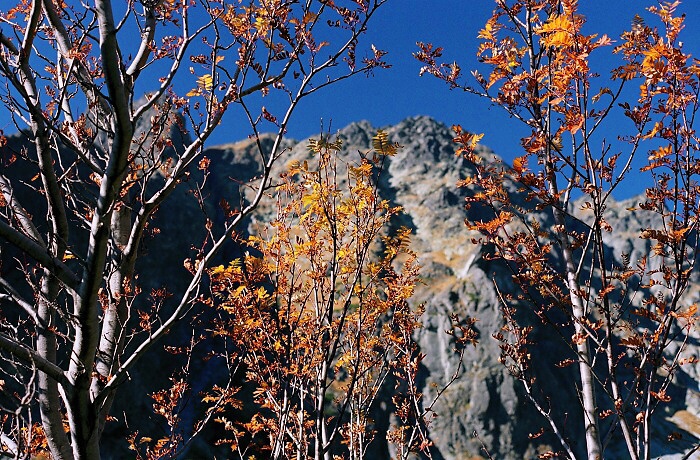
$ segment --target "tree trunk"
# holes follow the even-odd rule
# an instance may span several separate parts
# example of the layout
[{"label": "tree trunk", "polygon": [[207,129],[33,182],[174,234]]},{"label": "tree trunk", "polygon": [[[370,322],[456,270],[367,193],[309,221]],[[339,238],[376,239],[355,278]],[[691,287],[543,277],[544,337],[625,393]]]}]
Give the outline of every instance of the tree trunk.
[{"label": "tree trunk", "polygon": [[[579,364],[579,372],[581,380],[581,397],[583,404],[583,411],[587,456],[588,460],[599,460],[603,457],[599,433],[595,393],[595,384],[592,370],[590,366],[590,356],[588,340],[586,336],[586,332],[582,324],[586,314],[583,300],[579,294],[581,290],[577,277],[577,272],[571,248],[566,231],[562,230],[559,236],[566,267],[567,285],[572,306],[572,311],[576,336],[576,347]],[[566,229],[564,212],[556,205],[553,209],[555,223],[558,228]]]},{"label": "tree trunk", "polygon": [[[119,367],[125,341],[125,329],[128,316],[127,293],[127,287],[133,275],[133,263],[125,267],[122,263],[121,257],[122,253],[120,249],[128,244],[131,227],[131,220],[130,211],[125,205],[112,213],[112,232],[113,254],[111,264],[111,275],[108,280],[108,290],[109,304],[103,314],[102,329],[95,367],[99,377],[93,379],[91,390],[92,400],[95,400],[109,378]],[[115,391],[111,391],[99,408],[99,432],[102,433],[108,413],[114,400]]]},{"label": "tree trunk", "polygon": [[[57,460],[68,460],[73,458],[70,444],[63,427],[62,406],[59,394],[58,383],[44,372],[38,371],[38,397],[42,423],[47,442],[53,458]],[[44,358],[52,363],[56,363],[57,353],[57,346],[56,335],[49,329],[55,320],[51,303],[55,300],[58,283],[48,270],[44,270],[44,278],[42,282],[41,295],[38,301],[38,316],[41,322],[38,326],[39,330],[37,336],[37,352]]]}]

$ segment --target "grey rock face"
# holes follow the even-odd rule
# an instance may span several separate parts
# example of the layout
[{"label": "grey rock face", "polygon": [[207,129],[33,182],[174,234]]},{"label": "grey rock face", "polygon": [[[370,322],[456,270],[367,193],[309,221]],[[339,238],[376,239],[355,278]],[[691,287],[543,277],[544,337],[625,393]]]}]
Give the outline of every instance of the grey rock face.
[{"label": "grey rock face", "polygon": [[[471,241],[475,236],[463,224],[468,214],[463,205],[469,190],[456,188],[456,182],[473,172],[468,164],[454,153],[453,134],[449,128],[427,117],[414,117],[386,129],[391,140],[404,146],[390,162],[380,181],[381,194],[405,210],[397,225],[411,227],[413,248],[420,256],[424,284],[417,287],[413,301],[425,304],[424,326],[417,338],[426,357],[423,362],[425,401],[434,398],[433,382],[442,386],[458,371],[460,376],[442,396],[435,408],[437,415],[432,426],[435,459],[456,460],[487,457],[482,447],[494,458],[508,460],[536,458],[540,450],[558,445],[549,434],[533,439],[529,436],[545,426],[545,422],[529,403],[521,386],[498,361],[501,349],[492,337],[504,325],[494,281],[507,290],[511,274],[505,265],[482,258],[485,248]],[[209,148],[204,154],[212,160],[207,191],[207,213],[217,227],[224,221],[219,204],[223,199],[237,207],[249,198],[241,184],[260,173],[255,150],[248,140],[237,143]],[[203,238],[203,214],[184,185],[158,215],[158,225],[168,228],[169,239],[154,237],[153,246],[164,245],[167,263],[149,268],[152,272],[142,278],[158,280],[173,274],[173,269],[183,275],[182,261]],[[640,198],[612,205],[611,223],[617,230],[606,241],[615,264],[619,264],[622,252],[635,259],[648,252],[647,241],[637,238],[639,229],[650,226],[645,215],[628,211]],[[560,419],[580,420],[580,408],[574,385],[576,374],[572,368],[554,369],[537,369],[539,392],[558,395],[556,403],[568,406],[559,412]],[[668,430],[680,428],[690,435],[699,436],[700,394],[698,390],[698,374],[697,370],[678,376],[684,393],[667,417]],[[476,326],[480,335],[479,346],[466,349],[463,368],[459,369],[453,338],[444,332],[450,328],[450,315],[454,313],[477,318]],[[367,121],[350,125],[336,133],[343,141],[345,155],[349,152],[368,152],[376,130]],[[561,341],[536,330],[532,334],[540,345],[531,352],[548,360],[569,357]],[[290,142],[273,175],[280,174],[291,159],[302,160],[311,158],[306,142]],[[583,452],[583,437],[577,422],[571,422],[566,433],[578,455]],[[273,211],[272,203],[266,202],[252,221],[268,221]],[[480,155],[487,161],[494,159],[496,154],[481,146]],[[376,458],[386,457],[387,446],[376,446]],[[221,255],[222,262],[236,257],[235,248]],[[543,214],[542,225],[552,225]],[[535,325],[537,319],[524,317]],[[697,339],[691,346],[698,347]]]},{"label": "grey rock face", "polygon": [[[544,449],[558,446],[555,440],[546,433],[534,440],[531,436],[546,424],[529,403],[519,382],[515,381],[498,361],[500,350],[497,341],[491,337],[504,325],[494,282],[508,291],[511,273],[505,266],[483,258],[484,247],[471,241],[474,237],[463,224],[468,213],[463,206],[465,196],[471,192],[454,186],[458,180],[473,173],[468,164],[454,153],[453,134],[449,128],[427,117],[414,117],[386,129],[391,140],[404,146],[391,161],[381,186],[383,195],[404,208],[405,215],[400,223],[413,230],[412,243],[423,265],[424,284],[417,288],[414,301],[425,304],[424,327],[417,337],[426,356],[423,362],[426,382],[425,397],[429,402],[435,392],[430,383],[445,384],[458,369],[453,340],[444,332],[450,328],[450,314],[475,317],[480,335],[479,346],[466,350],[463,371],[434,408],[439,416],[433,422],[433,438],[436,458],[457,459],[484,456],[482,442],[494,458],[505,459],[535,458]],[[669,407],[666,421],[659,424],[658,445],[666,445],[664,438],[671,430],[684,431],[688,442],[654,452],[654,456],[672,455],[674,449],[683,450],[700,435],[698,401],[698,369],[685,368],[677,374],[677,396]],[[609,222],[616,231],[606,236],[610,263],[621,266],[623,253],[635,261],[649,252],[648,241],[638,239],[639,229],[652,227],[655,223],[650,215],[633,210],[642,197],[609,204]],[[563,368],[537,368],[538,386],[534,389],[544,394],[557,395],[555,411],[567,430],[566,434],[577,454],[584,454],[583,435],[579,429],[580,406],[573,382],[578,381],[573,367]],[[536,327],[531,337],[539,343],[531,351],[535,362],[554,362],[571,356],[560,339]],[[369,151],[375,130],[366,121],[348,126],[339,132],[347,151]],[[486,162],[496,158],[494,153],[483,146],[479,152]],[[537,217],[545,228],[553,225],[545,213]],[[698,333],[691,341],[690,354],[697,353]],[[537,325],[539,321],[525,313],[523,319]],[[698,297],[694,286],[688,296],[690,301]]]},{"label": "grey rock face", "polygon": [[[467,213],[463,205],[469,190],[455,187],[458,180],[473,172],[465,161],[454,154],[453,134],[449,128],[427,117],[414,117],[386,129],[391,141],[402,144],[403,148],[390,162],[380,181],[382,195],[404,209],[405,213],[397,224],[411,228],[413,249],[419,254],[424,284],[417,287],[413,301],[425,304],[424,326],[417,338],[426,357],[423,362],[425,401],[431,401],[435,390],[431,383],[444,384],[458,371],[459,377],[443,395],[435,407],[437,415],[433,423],[434,458],[449,460],[486,458],[482,445],[494,459],[512,460],[537,457],[540,448],[557,445],[547,433],[536,439],[529,437],[546,424],[528,402],[519,382],[515,381],[498,361],[501,349],[492,337],[503,325],[495,282],[507,289],[512,275],[506,266],[483,258],[485,248],[471,241],[477,236],[467,230],[464,223]],[[204,155],[211,160],[207,181],[205,210],[200,208],[187,183],[183,183],[157,213],[151,227],[164,230],[145,241],[144,257],[138,268],[140,282],[145,293],[166,285],[172,292],[179,293],[190,279],[182,260],[193,255],[205,239],[204,222],[211,218],[216,233],[224,223],[222,202],[238,207],[251,198],[246,193],[245,182],[260,174],[257,152],[248,140],[232,144],[208,148]],[[639,229],[651,225],[644,214],[629,211],[640,199],[636,198],[612,205],[610,224],[617,230],[605,240],[614,263],[620,264],[623,252],[635,260],[648,252],[647,241],[637,238]],[[679,430],[696,439],[700,436],[700,369],[686,369],[678,374],[675,396],[661,431]],[[143,394],[165,384],[173,366],[164,355],[156,355],[134,372],[134,378],[126,384],[117,407],[134,409],[129,394]],[[558,395],[567,407],[559,411],[562,417],[579,420],[580,410],[574,386],[576,379],[574,369],[538,369],[539,391]],[[466,349],[463,368],[459,369],[453,338],[444,332],[451,327],[450,315],[454,314],[478,318],[479,346]],[[369,151],[375,130],[368,122],[359,122],[345,128],[337,134],[344,142],[344,152]],[[568,356],[559,340],[534,330],[534,337],[541,344],[532,352],[548,358]],[[278,163],[277,175],[291,159],[309,158],[306,143],[289,140],[283,157]],[[222,370],[202,361],[194,374],[201,376],[200,387]],[[582,451],[582,435],[573,421],[568,435],[577,453]],[[268,221],[272,211],[271,202],[261,206],[255,220]],[[222,263],[237,257],[236,247],[231,247],[219,256]],[[700,333],[696,332],[689,342],[696,355],[700,354]],[[177,343],[179,334],[187,335],[188,324],[173,333],[167,342]],[[194,168],[191,177],[192,184],[202,181],[202,173]],[[488,161],[496,156],[486,147],[478,153]],[[691,300],[699,298],[698,282],[688,294]],[[377,459],[388,453],[386,446],[377,446]],[[204,445],[199,445],[203,458],[211,456]],[[115,438],[123,439],[124,433],[113,433]],[[148,413],[151,408],[144,406],[138,410]],[[671,451],[658,453],[673,458]],[[535,324],[536,319],[523,317]]]}]

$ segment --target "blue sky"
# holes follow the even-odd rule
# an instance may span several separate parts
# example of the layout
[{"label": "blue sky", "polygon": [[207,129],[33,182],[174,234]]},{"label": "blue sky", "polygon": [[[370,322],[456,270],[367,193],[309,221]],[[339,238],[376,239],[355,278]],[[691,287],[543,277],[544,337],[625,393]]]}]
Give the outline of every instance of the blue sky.
[{"label": "blue sky", "polygon": [[[519,132],[514,122],[508,119],[504,112],[477,97],[458,90],[450,90],[447,85],[428,75],[418,77],[420,65],[411,55],[416,49],[416,41],[431,42],[444,47],[446,60],[459,62],[464,73],[479,66],[475,54],[478,45],[477,34],[491,13],[495,2],[491,0],[390,0],[378,14],[369,39],[381,48],[389,51],[387,59],[394,67],[376,72],[373,78],[358,77],[335,86],[308,100],[300,109],[290,129],[290,134],[296,137],[304,137],[319,132],[319,119],[332,120],[333,128],[340,128],[353,121],[367,119],[376,126],[392,124],[412,115],[428,115],[448,124],[462,124],[467,130],[486,133],[483,142],[505,157],[513,157],[512,148],[518,148]],[[613,39],[617,39],[622,31],[629,28],[635,13],[639,13],[642,6],[654,3],[640,0],[580,0],[581,10],[588,18],[588,33],[606,33]],[[683,37],[685,48],[700,56],[700,11],[690,11]],[[601,63],[605,70],[610,69],[618,62],[610,58]],[[691,10],[690,6],[683,5],[685,10]]]},{"label": "blue sky", "polygon": [[[386,58],[393,68],[376,71],[373,77],[358,76],[327,88],[311,96],[299,106],[289,127],[289,136],[300,139],[319,134],[321,129],[335,131],[354,121],[367,119],[376,127],[394,124],[409,116],[428,115],[449,125],[460,124],[467,130],[485,134],[483,142],[508,161],[521,154],[518,141],[525,132],[523,127],[486,101],[458,90],[450,90],[447,85],[428,75],[419,78],[420,64],[412,57],[417,41],[431,42],[445,48],[445,60],[457,60],[467,76],[469,70],[479,67],[475,54],[478,45],[477,34],[493,10],[494,0],[389,0],[378,12],[363,43],[358,50],[358,55],[363,55],[370,43],[389,52]],[[615,40],[622,31],[629,28],[633,16],[655,0],[580,0],[580,9],[588,18],[587,33],[605,33]],[[225,124],[208,140],[211,145],[239,140],[249,134],[245,120],[234,106],[233,113],[225,118]],[[700,11],[692,11],[697,0],[687,0],[680,8],[688,13],[686,28],[682,37],[687,51],[700,56]],[[611,54],[600,61],[600,73],[604,75],[618,63]],[[0,113],[0,129],[10,132],[12,127],[7,118]],[[616,131],[610,130],[603,133],[607,138],[616,138]]]},{"label": "blue sky", "polygon": [[[381,48],[389,51],[388,61],[394,66],[390,69],[376,72],[373,78],[359,77],[336,86],[309,100],[301,107],[290,129],[290,134],[298,139],[319,133],[319,120],[323,118],[325,127],[331,119],[333,129],[339,129],[353,121],[367,119],[376,127],[392,124],[412,115],[429,115],[449,125],[460,124],[467,130],[486,134],[482,141],[507,161],[522,154],[519,145],[520,137],[526,133],[519,123],[508,118],[506,114],[486,101],[458,90],[450,90],[447,85],[428,75],[418,77],[420,65],[411,55],[416,49],[416,41],[430,42],[444,47],[446,61],[456,60],[461,66],[464,73],[479,67],[475,54],[478,45],[477,34],[491,13],[495,2],[491,0],[390,0],[376,18],[369,39]],[[587,33],[606,34],[614,40],[618,39],[622,31],[629,30],[633,16],[638,13],[654,25],[653,16],[642,8],[656,4],[653,0],[580,0],[580,11],[588,17]],[[694,9],[696,0],[687,0],[679,10],[687,13],[686,27],[681,37],[684,42],[684,51],[700,57],[700,10]],[[619,63],[610,46],[603,54],[598,71],[604,76]],[[643,191],[638,180],[616,193],[617,198],[623,198]],[[618,133],[612,128],[602,133],[609,139],[615,139]],[[618,118],[613,125],[625,127],[626,119]]]}]

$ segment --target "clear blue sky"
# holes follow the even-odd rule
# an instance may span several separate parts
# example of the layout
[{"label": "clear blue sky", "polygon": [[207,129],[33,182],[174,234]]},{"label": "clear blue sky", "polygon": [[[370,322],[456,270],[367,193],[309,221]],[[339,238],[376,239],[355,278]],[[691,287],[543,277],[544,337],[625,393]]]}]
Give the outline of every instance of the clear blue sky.
[{"label": "clear blue sky", "polygon": [[[353,121],[366,119],[379,127],[397,122],[408,116],[423,114],[431,116],[448,124],[462,124],[467,130],[486,133],[483,142],[505,157],[512,157],[512,150],[518,147],[519,139],[515,122],[509,120],[503,111],[476,97],[457,90],[450,91],[447,85],[428,75],[418,77],[420,65],[412,56],[417,41],[431,42],[444,47],[446,60],[459,62],[464,73],[479,66],[475,54],[478,45],[477,34],[492,11],[494,2],[490,0],[390,0],[378,14],[369,39],[378,46],[389,51],[388,60],[394,66],[390,69],[377,71],[373,78],[357,77],[331,88],[305,102],[289,130],[293,137],[305,137],[319,132],[319,119],[332,120],[334,128],[340,128]],[[580,0],[581,10],[588,18],[588,33],[606,33],[613,39],[617,39],[622,31],[629,28],[633,17],[645,5],[654,4],[653,0]],[[689,13],[683,34],[684,48],[696,56],[700,56],[700,9],[692,11],[697,0],[687,0],[682,9]],[[607,68],[611,68],[617,63],[611,59],[601,63]]]},{"label": "clear blue sky", "polygon": [[[370,27],[370,32],[358,51],[358,56],[362,56],[371,43],[390,52],[386,58],[394,67],[387,70],[378,70],[372,78],[359,76],[330,87],[308,98],[298,109],[289,128],[289,136],[300,139],[319,134],[322,120],[325,129],[337,130],[354,121],[365,119],[377,127],[394,124],[409,116],[428,115],[448,124],[460,124],[467,130],[484,133],[483,142],[508,161],[520,154],[519,139],[525,132],[517,122],[508,119],[503,111],[476,97],[457,90],[450,91],[447,85],[428,75],[418,77],[420,65],[412,56],[418,41],[430,42],[445,47],[445,59],[458,61],[467,76],[469,70],[480,67],[474,54],[478,44],[476,36],[493,9],[494,0],[390,0],[381,8]],[[580,0],[581,10],[588,18],[588,33],[606,33],[615,40],[622,31],[629,28],[634,15],[656,0]],[[700,10],[692,11],[699,0],[686,0],[681,9],[689,14],[683,36],[686,50],[700,57]],[[210,140],[209,145],[238,140],[248,135],[247,123],[233,106],[234,112],[225,119],[225,126],[218,130]],[[617,63],[611,58],[602,60],[601,73],[605,73]],[[11,125],[5,116],[0,112],[0,129],[11,132]],[[614,138],[616,133],[611,130],[605,135]]]},{"label": "clear blue sky", "polygon": [[[459,62],[464,73],[479,66],[475,54],[478,45],[477,34],[493,10],[493,0],[389,0],[374,23],[370,40],[389,52],[388,59],[394,66],[390,69],[376,72],[373,78],[360,77],[343,83],[309,100],[301,107],[290,129],[290,134],[298,139],[319,133],[319,119],[323,118],[326,127],[330,119],[334,129],[343,127],[353,121],[367,119],[376,127],[396,123],[411,115],[429,115],[449,125],[460,124],[467,130],[486,134],[482,141],[507,161],[522,154],[519,145],[520,138],[525,132],[519,123],[509,119],[504,112],[477,97],[458,90],[450,90],[447,85],[428,75],[418,77],[420,65],[410,54],[416,50],[416,41],[432,42],[444,47],[446,60]],[[587,33],[606,34],[616,41],[624,30],[629,30],[633,16],[638,13],[654,25],[653,16],[642,8],[658,3],[653,0],[580,0],[580,11],[588,17]],[[700,58],[700,3],[696,0],[685,0],[679,11],[687,13],[686,27],[681,36],[685,51]],[[603,76],[619,62],[609,48],[599,70]],[[633,185],[615,194],[620,198],[644,191]],[[609,139],[615,139],[617,135],[613,128],[604,133]]]}]

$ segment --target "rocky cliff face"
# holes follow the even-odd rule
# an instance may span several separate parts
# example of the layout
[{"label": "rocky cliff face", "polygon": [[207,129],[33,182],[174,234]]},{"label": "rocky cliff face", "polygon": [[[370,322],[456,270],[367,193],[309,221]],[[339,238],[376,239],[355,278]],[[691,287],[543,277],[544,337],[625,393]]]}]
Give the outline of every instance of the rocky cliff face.
[{"label": "rocky cliff face", "polygon": [[[436,408],[438,415],[433,424],[433,436],[436,458],[455,459],[487,457],[481,449],[483,443],[494,458],[509,459],[534,458],[537,445],[546,444],[547,438],[532,442],[527,436],[542,424],[528,406],[517,383],[498,361],[500,350],[496,341],[490,337],[503,326],[493,277],[508,283],[511,274],[506,268],[482,258],[482,247],[471,242],[475,235],[466,230],[464,223],[467,213],[463,205],[467,191],[454,186],[458,180],[473,172],[461,158],[455,156],[451,129],[428,118],[410,118],[388,129],[391,140],[405,146],[390,162],[384,194],[405,209],[406,221],[414,233],[412,241],[423,266],[424,284],[417,289],[414,301],[425,304],[424,327],[418,339],[427,358],[423,361],[426,381],[444,384],[458,371],[453,339],[444,332],[450,328],[450,314],[475,317],[480,339],[479,346],[467,349],[460,376],[443,396]],[[359,123],[339,132],[351,149],[368,150],[366,139],[375,130],[365,123]],[[485,147],[479,152],[487,161],[495,155]],[[434,390],[426,383],[426,399],[431,398]],[[562,385],[567,376],[559,376]],[[571,400],[575,402],[575,394],[571,392]]]},{"label": "rocky cliff face", "polygon": [[[506,267],[483,257],[484,248],[474,243],[463,223],[468,214],[463,205],[468,190],[456,188],[456,182],[471,172],[469,166],[454,154],[453,136],[449,128],[429,118],[416,117],[386,128],[391,140],[405,146],[391,161],[381,183],[381,193],[406,211],[400,223],[413,229],[413,247],[420,257],[424,282],[416,291],[414,301],[425,304],[424,327],[417,338],[427,358],[423,361],[426,399],[430,399],[434,390],[429,382],[446,383],[456,371],[461,375],[444,394],[435,408],[438,415],[433,424],[434,458],[452,460],[487,458],[481,447],[487,449],[492,458],[510,460],[536,458],[539,450],[555,442],[546,434],[533,440],[530,436],[546,424],[530,405],[519,383],[512,378],[498,361],[501,349],[491,336],[503,326],[494,279],[507,289],[511,274]],[[176,293],[189,278],[182,261],[192,256],[205,237],[204,215],[185,183],[160,209],[151,227],[164,230],[148,240],[143,248],[144,258],[138,269],[143,292],[166,285]],[[246,200],[244,182],[259,174],[257,158],[249,141],[208,148],[205,154],[211,161],[206,193],[208,206],[205,211],[216,227],[224,221],[219,204],[223,199],[234,205]],[[697,368],[678,373],[672,401],[658,436],[675,430],[684,434],[684,441],[672,446],[678,453],[700,437],[700,372]],[[635,259],[648,251],[645,241],[637,238],[637,231],[646,226],[645,217],[630,210],[637,199],[611,205],[611,225],[629,230],[608,235],[609,252],[619,265],[622,252]],[[558,394],[557,404],[567,401],[561,415],[579,421],[580,409],[574,386],[575,376],[572,368],[554,369],[537,370],[542,392]],[[450,313],[477,318],[480,344],[466,351],[463,369],[458,370],[453,341],[445,332],[450,326]],[[119,407],[131,407],[130,391],[140,393],[158,383],[165,384],[170,371],[168,361],[155,356],[136,371],[131,382],[127,383]],[[369,151],[376,130],[365,121],[348,126],[339,132],[347,152]],[[532,351],[543,356],[564,356],[565,348],[558,339],[535,331],[534,337],[541,345]],[[307,158],[306,142],[289,141],[285,159],[280,160],[280,170],[289,160]],[[582,435],[573,421],[568,436],[579,453],[582,448]],[[216,377],[217,369],[203,362],[197,371],[203,380]],[[689,343],[700,355],[700,332],[696,331]],[[270,207],[262,206],[256,220],[265,220],[271,211]],[[222,262],[236,257],[235,247],[220,256]],[[480,152],[486,161],[495,155],[484,146]],[[672,449],[655,454],[675,459]],[[689,294],[689,298],[699,298],[697,286]],[[193,171],[191,181],[197,181],[199,172]],[[377,452],[387,452],[386,447],[379,446]],[[115,437],[123,438],[124,433],[113,433]]]},{"label": "rocky cliff face", "polygon": [[[453,134],[449,128],[427,117],[416,117],[386,128],[391,140],[404,146],[391,160],[381,185],[382,195],[405,209],[401,224],[413,230],[412,242],[423,266],[424,284],[417,288],[414,302],[425,303],[424,327],[418,338],[426,357],[423,363],[426,382],[425,393],[428,400],[434,391],[428,382],[445,383],[458,369],[452,338],[444,332],[450,328],[449,314],[476,317],[480,338],[479,346],[467,350],[460,376],[443,396],[436,408],[438,415],[433,424],[434,457],[443,459],[486,458],[482,443],[494,458],[507,459],[536,458],[540,449],[557,444],[546,434],[533,440],[531,436],[546,424],[530,405],[519,383],[512,378],[498,361],[500,350],[492,335],[503,326],[494,280],[507,290],[511,274],[506,267],[482,257],[484,248],[472,242],[473,235],[463,225],[468,214],[463,205],[468,190],[456,188],[456,182],[472,172],[466,163],[454,154]],[[697,369],[685,369],[677,376],[676,394],[659,426],[659,439],[664,438],[671,431],[683,432],[685,440],[653,454],[674,459],[673,452],[686,450],[700,435],[700,398]],[[638,230],[650,226],[649,217],[633,210],[640,198],[610,204],[610,223],[619,230],[607,236],[610,258],[620,267],[622,254],[628,254],[634,262],[648,252],[647,242],[638,238]],[[564,401],[566,408],[559,411],[561,417],[579,421],[580,409],[574,385],[576,378],[575,369],[537,369],[540,392],[557,395],[556,405]],[[338,132],[347,152],[368,152],[375,129],[366,122],[358,122]],[[540,345],[532,350],[536,362],[538,356],[567,358],[566,348],[559,339],[534,330],[533,337]],[[567,434],[578,453],[583,451],[583,434],[578,430],[579,422],[571,422]],[[308,155],[305,141],[290,147],[289,158],[303,159]],[[480,152],[485,161],[491,161],[496,155],[483,146]],[[697,333],[690,341],[692,347],[700,347]],[[689,300],[698,297],[695,287],[689,294]],[[543,225],[550,225],[544,213],[541,217]]]}]

